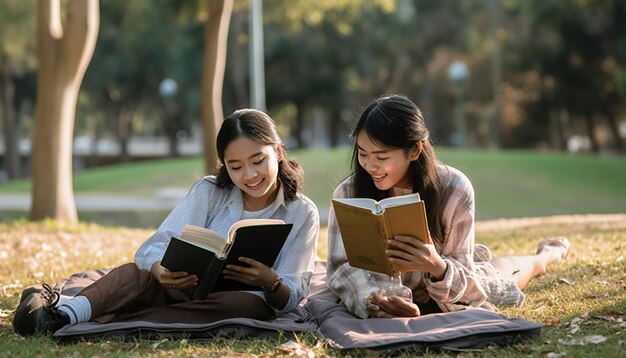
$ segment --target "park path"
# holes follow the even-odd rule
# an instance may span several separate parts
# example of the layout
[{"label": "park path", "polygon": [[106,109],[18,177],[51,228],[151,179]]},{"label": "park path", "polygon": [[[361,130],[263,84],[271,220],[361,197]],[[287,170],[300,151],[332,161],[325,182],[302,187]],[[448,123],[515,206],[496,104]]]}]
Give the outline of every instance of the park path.
[{"label": "park path", "polygon": [[[151,197],[140,197],[118,196],[107,194],[76,194],[75,197],[76,206],[78,211],[103,212],[153,211],[171,211],[175,206],[184,196],[188,190],[181,190],[167,189],[157,193]],[[0,211],[29,211],[31,206],[31,198],[30,194],[0,194]],[[326,226],[329,208],[325,207],[318,207],[321,224]]]}]

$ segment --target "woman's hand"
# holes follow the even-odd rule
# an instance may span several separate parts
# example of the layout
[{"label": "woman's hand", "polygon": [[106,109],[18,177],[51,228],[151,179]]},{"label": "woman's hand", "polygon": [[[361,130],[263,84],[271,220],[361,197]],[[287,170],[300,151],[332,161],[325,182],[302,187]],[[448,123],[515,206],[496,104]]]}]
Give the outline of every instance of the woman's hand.
[{"label": "woman's hand", "polygon": [[151,268],[151,272],[160,284],[167,288],[184,289],[193,286],[197,284],[198,278],[196,275],[190,275],[185,272],[172,272],[168,269],[160,265],[160,261],[158,261],[153,264]]},{"label": "woman's hand", "polygon": [[269,287],[275,282],[278,276],[271,268],[255,260],[244,257],[239,257],[240,262],[250,265],[249,267],[237,265],[227,265],[223,272],[225,278],[235,280],[249,285]]},{"label": "woman's hand", "polygon": [[411,317],[416,317],[420,316],[420,311],[418,306],[412,302],[395,296],[383,297],[379,292],[374,292],[368,297],[367,307],[370,317],[377,318]]},{"label": "woman's hand", "polygon": [[447,269],[447,265],[436,250],[434,244],[426,244],[415,237],[398,235],[388,241],[388,248],[386,252],[391,262],[396,268],[402,272],[420,271],[430,273],[431,276],[438,280],[443,279]]}]

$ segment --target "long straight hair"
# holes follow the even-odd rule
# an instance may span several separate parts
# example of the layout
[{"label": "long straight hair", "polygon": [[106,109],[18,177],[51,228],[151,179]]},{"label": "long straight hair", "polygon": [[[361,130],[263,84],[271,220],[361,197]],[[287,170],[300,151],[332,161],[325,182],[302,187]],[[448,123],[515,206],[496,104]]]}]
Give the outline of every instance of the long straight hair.
[{"label": "long straight hair", "polygon": [[234,112],[225,119],[218,133],[216,142],[217,152],[220,161],[220,165],[217,176],[217,183],[218,187],[224,187],[234,184],[228,173],[224,161],[224,153],[227,146],[236,139],[243,136],[262,145],[272,145],[277,152],[282,147],[283,153],[283,159],[279,161],[277,180],[278,184],[282,187],[285,199],[289,201],[294,200],[299,192],[301,192],[304,176],[301,166],[295,161],[286,159],[286,149],[278,133],[276,126],[271,118],[265,113],[261,111],[253,109],[241,109]]},{"label": "long straight hair", "polygon": [[442,224],[443,204],[449,193],[444,191],[443,179],[440,175],[438,169],[438,163],[423,116],[417,105],[404,96],[390,95],[377,98],[364,111],[360,117],[352,133],[354,144],[352,159],[353,178],[352,185],[352,194],[356,197],[364,197],[380,200],[390,196],[388,191],[379,190],[375,185],[370,175],[359,163],[357,137],[363,130],[375,144],[384,147],[404,150],[407,156],[417,150],[418,143],[422,143],[422,152],[416,160],[410,162],[408,172],[412,185],[413,193],[419,192],[421,199],[425,202],[430,233],[433,240],[443,244],[446,229]]}]

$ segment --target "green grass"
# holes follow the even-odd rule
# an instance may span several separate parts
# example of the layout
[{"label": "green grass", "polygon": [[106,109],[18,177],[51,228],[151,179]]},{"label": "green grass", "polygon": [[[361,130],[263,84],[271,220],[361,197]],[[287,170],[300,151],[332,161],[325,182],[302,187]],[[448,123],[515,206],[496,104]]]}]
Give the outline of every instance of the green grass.
[{"label": "green grass", "polygon": [[474,185],[478,217],[484,218],[539,216],[562,214],[572,214],[626,212],[626,156],[606,156],[572,155],[564,153],[539,153],[524,151],[509,151],[497,152],[440,150],[439,155],[444,161],[466,173]]},{"label": "green grass", "polygon": [[[605,213],[626,212],[626,156],[607,156],[571,155],[564,153],[544,153],[528,151],[505,151],[493,152],[478,150],[460,150],[439,148],[437,152],[440,159],[464,172],[473,183],[476,195],[477,219],[502,218],[566,214]],[[187,189],[203,174],[203,161],[199,158],[178,158],[108,166],[81,171],[74,174],[74,189],[76,194],[103,193],[107,195],[149,197],[162,189],[171,187]],[[331,150],[314,149],[290,152],[291,157],[299,161],[304,168],[306,178],[305,193],[321,207],[328,207],[334,187],[349,173],[349,150],[345,148]],[[0,185],[0,193],[30,193],[30,180],[19,180]]]},{"label": "green grass", "polygon": [[[448,357],[526,357],[530,356],[579,357],[622,357],[626,338],[624,323],[626,319],[626,215],[557,216],[547,218],[515,219],[479,222],[477,226],[477,241],[488,245],[495,255],[534,253],[538,238],[556,235],[565,235],[573,242],[567,259],[551,267],[549,272],[531,281],[525,291],[527,298],[522,308],[503,307],[500,312],[511,317],[521,317],[546,324],[539,337],[510,347],[492,347],[470,352],[429,353],[427,357],[443,356]],[[290,339],[283,336],[277,342],[246,339],[216,339],[210,342],[196,343],[185,340],[144,341],[123,342],[99,340],[72,344],[59,344],[47,337],[22,338],[12,333],[11,320],[22,289],[30,285],[45,282],[53,283],[81,270],[120,265],[131,260],[134,252],[152,230],[82,224],[75,226],[64,226],[52,221],[37,223],[18,221],[0,225],[0,356],[133,356],[140,357],[201,356],[271,356],[285,354],[277,348]],[[369,352],[343,352],[331,348],[309,335],[297,337],[297,343],[319,356],[364,356]],[[568,345],[568,341],[581,340],[591,336],[601,336],[607,340],[600,344]],[[325,258],[326,236],[322,229],[317,253]]]}]

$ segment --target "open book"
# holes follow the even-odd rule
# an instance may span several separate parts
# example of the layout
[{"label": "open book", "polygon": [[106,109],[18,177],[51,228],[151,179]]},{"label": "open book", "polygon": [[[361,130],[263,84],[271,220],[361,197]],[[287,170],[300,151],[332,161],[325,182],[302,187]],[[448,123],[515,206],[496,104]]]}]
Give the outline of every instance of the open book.
[{"label": "open book", "polygon": [[221,291],[260,290],[260,288],[224,278],[222,272],[224,266],[229,264],[240,265],[247,265],[238,260],[239,257],[247,257],[272,267],[282,248],[292,228],[292,224],[285,224],[282,220],[268,219],[247,219],[239,221],[232,225],[226,238],[211,230],[202,227],[190,225],[185,226],[179,238],[172,237],[160,264],[174,272],[182,271],[197,275],[199,279],[198,284],[195,288],[194,298],[203,299],[208,293]]},{"label": "open book", "polygon": [[332,203],[348,260],[351,266],[382,273],[392,276],[395,271],[385,252],[387,245],[387,241],[396,235],[412,236],[426,243],[430,243],[427,218],[424,202],[420,198],[419,193],[392,197],[377,201],[366,198],[333,198]]}]

